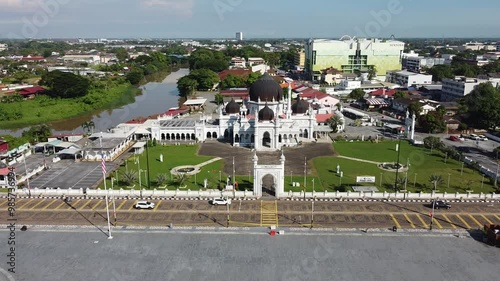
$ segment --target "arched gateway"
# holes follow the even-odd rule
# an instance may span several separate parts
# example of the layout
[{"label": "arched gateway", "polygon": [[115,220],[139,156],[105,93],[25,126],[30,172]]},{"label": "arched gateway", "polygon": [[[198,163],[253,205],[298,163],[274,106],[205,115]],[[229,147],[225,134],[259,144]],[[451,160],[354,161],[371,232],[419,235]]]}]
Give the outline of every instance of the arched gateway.
[{"label": "arched gateway", "polygon": [[277,199],[285,195],[284,190],[284,180],[285,172],[284,174],[285,160],[285,156],[282,154],[280,158],[280,165],[258,165],[258,158],[256,152],[253,157],[254,171],[254,195],[258,197],[262,197],[264,180],[265,177],[270,175],[274,179],[273,188],[274,194]]}]

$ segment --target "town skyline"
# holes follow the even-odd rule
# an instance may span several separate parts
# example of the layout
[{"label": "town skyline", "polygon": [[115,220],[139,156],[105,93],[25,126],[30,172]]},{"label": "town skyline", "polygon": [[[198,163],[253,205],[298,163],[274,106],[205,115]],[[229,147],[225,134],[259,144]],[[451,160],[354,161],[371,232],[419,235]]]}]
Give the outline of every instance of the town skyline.
[{"label": "town skyline", "polygon": [[127,0],[119,2],[115,0],[99,1],[89,0],[76,3],[65,0],[42,1],[36,0],[17,0],[15,1],[0,1],[0,38],[14,39],[31,38],[205,38],[233,38],[236,31],[244,32],[244,38],[338,38],[344,35],[363,37],[389,38],[393,35],[398,38],[500,38],[500,19],[494,14],[500,7],[500,3],[486,0],[479,0],[472,3],[447,0],[437,2],[428,0],[421,1],[385,0],[376,1],[358,0],[356,4],[337,1],[322,2],[312,1],[308,3],[310,13],[306,13],[302,1],[287,1],[285,6],[280,0],[270,3],[262,0],[250,1],[219,0],[211,1],[190,0],[186,1],[172,0]]}]

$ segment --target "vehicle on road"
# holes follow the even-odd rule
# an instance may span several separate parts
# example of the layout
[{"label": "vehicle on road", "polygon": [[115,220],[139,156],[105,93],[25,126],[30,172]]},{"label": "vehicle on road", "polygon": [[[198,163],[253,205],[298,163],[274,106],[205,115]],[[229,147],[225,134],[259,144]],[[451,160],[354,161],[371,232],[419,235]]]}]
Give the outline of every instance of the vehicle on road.
[{"label": "vehicle on road", "polygon": [[153,209],[155,206],[156,205],[152,202],[146,201],[138,201],[135,205],[134,207],[137,209]]},{"label": "vehicle on road", "polygon": [[450,209],[451,207],[452,206],[444,201],[440,200],[436,200],[435,202],[433,201],[431,201],[430,207],[434,206],[435,209]]},{"label": "vehicle on road", "polygon": [[489,139],[483,135],[479,135],[478,138],[479,136],[479,140],[483,141],[487,141]]},{"label": "vehicle on road", "polygon": [[470,139],[475,140],[480,140],[481,139],[478,135],[474,134],[470,134],[469,137]]},{"label": "vehicle on road", "polygon": [[449,139],[449,140],[454,141],[459,141],[460,139],[458,137],[454,136],[450,136]]},{"label": "vehicle on road", "polygon": [[216,198],[211,200],[208,202],[212,205],[230,205],[231,203],[231,199],[221,198]]}]

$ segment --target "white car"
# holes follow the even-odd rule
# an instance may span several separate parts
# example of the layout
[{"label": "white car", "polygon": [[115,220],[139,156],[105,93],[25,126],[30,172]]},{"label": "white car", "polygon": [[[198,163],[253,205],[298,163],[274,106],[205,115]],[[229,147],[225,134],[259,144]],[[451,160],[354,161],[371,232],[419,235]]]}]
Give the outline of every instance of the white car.
[{"label": "white car", "polygon": [[479,135],[478,138],[479,136],[479,140],[483,141],[487,141],[489,139],[483,135]]},{"label": "white car", "polygon": [[221,198],[216,198],[209,201],[209,203],[213,205],[230,205],[231,203],[231,199]]},{"label": "white car", "polygon": [[153,209],[155,206],[156,205],[152,202],[144,201],[139,201],[135,204],[135,208],[138,209]]}]

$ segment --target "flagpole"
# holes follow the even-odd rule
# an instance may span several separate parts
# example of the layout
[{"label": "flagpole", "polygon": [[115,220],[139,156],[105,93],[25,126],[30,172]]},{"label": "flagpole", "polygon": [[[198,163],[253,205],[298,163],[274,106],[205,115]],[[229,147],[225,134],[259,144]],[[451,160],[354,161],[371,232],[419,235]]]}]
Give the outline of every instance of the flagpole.
[{"label": "flagpole", "polygon": [[101,155],[101,160],[102,170],[104,185],[105,194],[106,208],[107,215],[108,233],[108,239],[113,239],[111,232],[111,228],[109,212],[109,207],[108,194],[106,180],[106,170],[105,161],[102,144],[102,131],[101,133],[100,141]]}]

